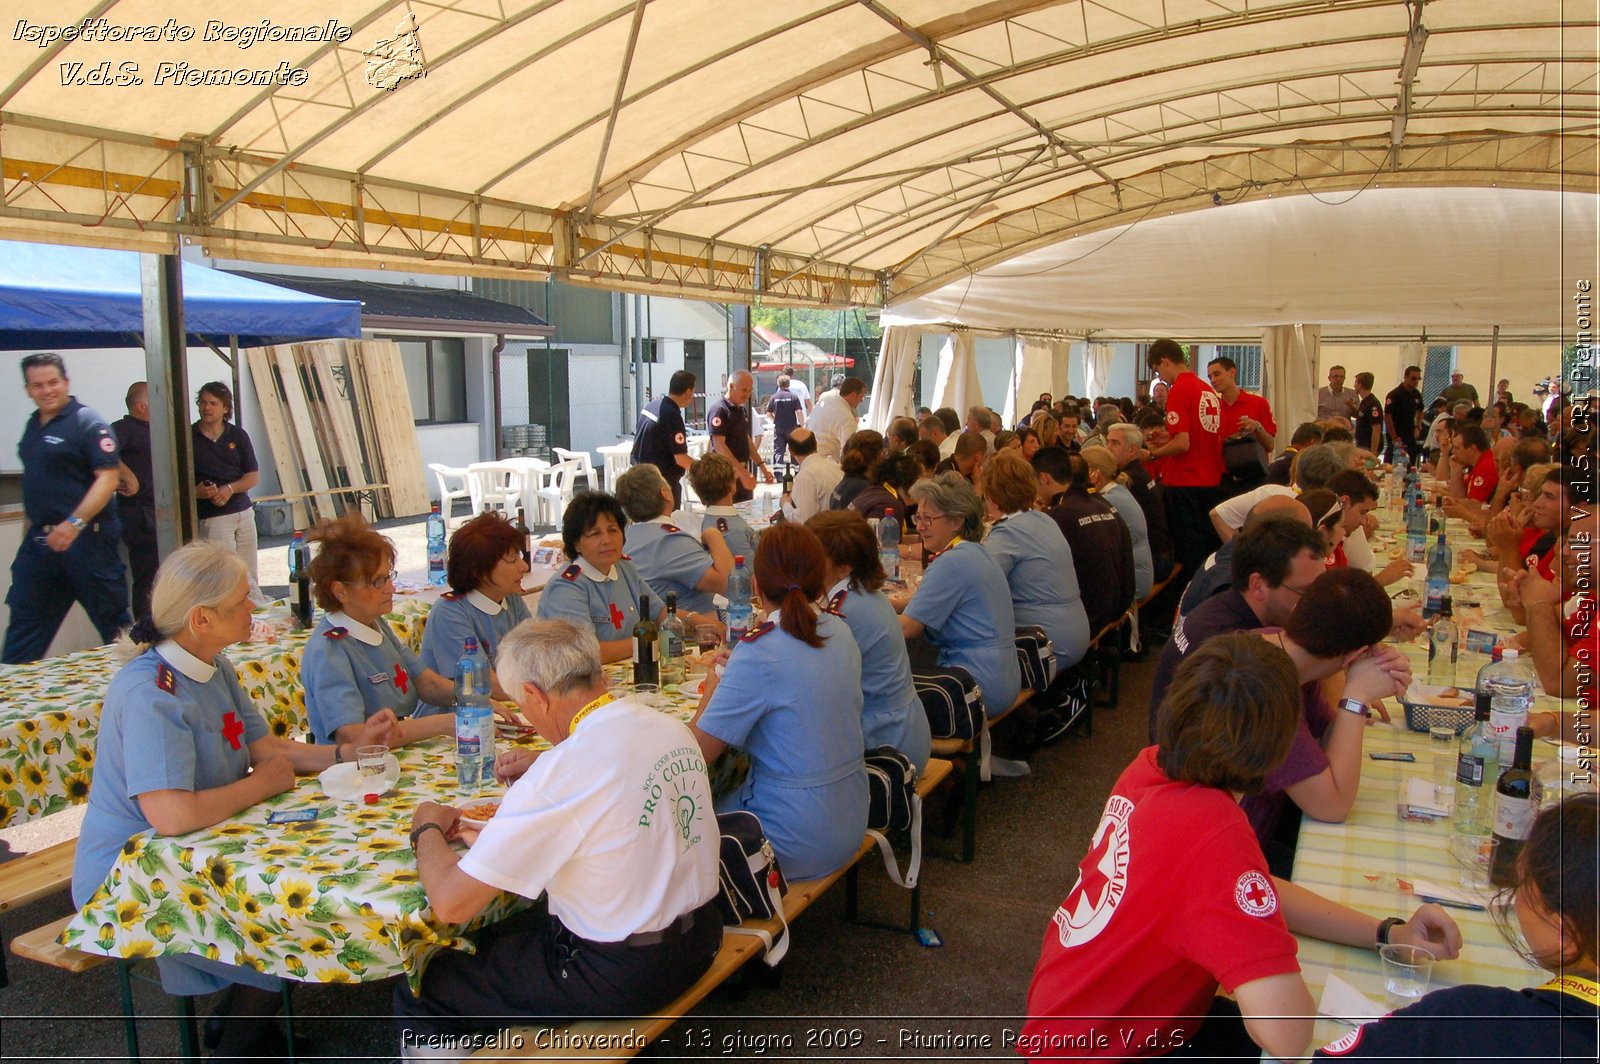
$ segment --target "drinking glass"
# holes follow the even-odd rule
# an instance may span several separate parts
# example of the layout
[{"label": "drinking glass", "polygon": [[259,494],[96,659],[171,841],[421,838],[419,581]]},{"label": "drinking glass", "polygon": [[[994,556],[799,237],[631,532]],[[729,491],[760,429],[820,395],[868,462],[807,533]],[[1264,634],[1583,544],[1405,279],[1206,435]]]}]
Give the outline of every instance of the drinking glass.
[{"label": "drinking glass", "polygon": [[1451,836],[1450,847],[1451,854],[1458,867],[1458,881],[1461,886],[1478,890],[1486,890],[1489,885],[1489,877],[1499,840],[1491,835],[1479,835],[1464,833],[1455,833]]},{"label": "drinking glass", "polygon": [[1382,966],[1385,989],[1390,1004],[1396,1009],[1411,1004],[1426,994],[1431,981],[1431,972],[1436,957],[1427,949],[1409,944],[1387,944],[1379,949]]},{"label": "drinking glass", "polygon": [[696,643],[700,652],[703,653],[717,649],[722,644],[722,634],[720,626],[709,624],[696,625],[695,632]]},{"label": "drinking glass", "polygon": [[1437,725],[1430,728],[1430,747],[1433,757],[1433,779],[1436,799],[1441,801],[1453,788],[1457,763],[1457,736],[1454,728],[1448,725]]},{"label": "drinking glass", "polygon": [[381,776],[385,772],[388,746],[381,744],[359,746],[356,751],[357,758],[358,772],[361,777]]}]

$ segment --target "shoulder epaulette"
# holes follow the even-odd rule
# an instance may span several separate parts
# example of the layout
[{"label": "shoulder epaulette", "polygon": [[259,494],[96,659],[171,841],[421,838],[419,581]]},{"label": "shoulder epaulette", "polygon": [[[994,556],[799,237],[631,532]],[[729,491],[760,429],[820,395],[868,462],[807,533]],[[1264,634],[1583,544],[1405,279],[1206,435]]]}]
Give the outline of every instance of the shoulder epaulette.
[{"label": "shoulder epaulette", "polygon": [[158,662],[156,674],[156,683],[159,689],[170,694],[175,693],[176,689],[176,672],[166,661]]},{"label": "shoulder epaulette", "polygon": [[771,621],[767,621],[751,629],[741,638],[740,642],[745,643],[754,642],[775,628],[775,623]]},{"label": "shoulder epaulette", "polygon": [[336,640],[342,639],[348,634],[348,630],[342,626],[332,626],[324,632],[324,636],[329,639]]},{"label": "shoulder epaulette", "polygon": [[829,599],[826,610],[841,616],[840,609],[848,594],[848,589],[842,588]]},{"label": "shoulder epaulette", "polygon": [[573,563],[561,572],[561,578],[570,581],[575,581],[581,572],[581,568],[577,563]]},{"label": "shoulder epaulette", "polygon": [[730,526],[727,518],[723,516],[719,516],[716,523],[719,532],[725,533],[729,531]]},{"label": "shoulder epaulette", "polygon": [[661,523],[659,528],[668,533],[676,533],[682,531],[679,527],[670,523]]},{"label": "shoulder epaulette", "polygon": [[441,594],[441,600],[450,601],[456,601],[462,597],[457,591],[448,591]]},{"label": "shoulder epaulette", "polygon": [[632,560],[630,555],[626,554],[622,554],[619,560],[631,562]]}]

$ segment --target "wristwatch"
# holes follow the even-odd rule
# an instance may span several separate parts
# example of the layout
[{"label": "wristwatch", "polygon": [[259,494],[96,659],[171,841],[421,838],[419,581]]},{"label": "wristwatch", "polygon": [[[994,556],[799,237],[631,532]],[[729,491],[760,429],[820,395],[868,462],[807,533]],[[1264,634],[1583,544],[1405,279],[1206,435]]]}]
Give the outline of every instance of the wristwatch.
[{"label": "wristwatch", "polygon": [[88,524],[85,519],[74,514],[69,516],[65,519],[64,523],[72,527],[79,532],[84,531]]},{"label": "wristwatch", "polygon": [[1406,922],[1401,918],[1392,916],[1382,920],[1378,926],[1376,937],[1378,946],[1389,944],[1391,931],[1395,926]]},{"label": "wristwatch", "polygon": [[1371,716],[1371,711],[1365,703],[1353,698],[1342,698],[1338,703],[1338,708],[1365,718]]},{"label": "wristwatch", "polygon": [[[444,838],[445,832],[442,826],[434,822],[427,822],[413,829],[409,834],[410,847],[415,851],[420,837],[430,829],[438,831]],[[1380,936],[1386,932],[1380,929]]]}]

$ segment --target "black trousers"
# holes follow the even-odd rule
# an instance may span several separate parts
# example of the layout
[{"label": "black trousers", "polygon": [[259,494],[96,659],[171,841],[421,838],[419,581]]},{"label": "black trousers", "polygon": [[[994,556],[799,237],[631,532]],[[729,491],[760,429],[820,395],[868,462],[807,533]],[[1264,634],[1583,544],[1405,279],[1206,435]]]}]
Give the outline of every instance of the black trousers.
[{"label": "black trousers", "polygon": [[1183,588],[1203,564],[1207,557],[1220,546],[1220,541],[1210,521],[1210,509],[1223,499],[1220,488],[1211,486],[1165,486],[1162,491],[1176,560],[1184,567],[1168,587],[1176,595],[1180,595]]},{"label": "black trousers", "polygon": [[135,620],[145,617],[149,612],[152,587],[160,561],[158,549],[155,510],[124,505],[121,513],[122,541],[128,553],[128,562],[132,580],[131,613]]},{"label": "black trousers", "polygon": [[56,553],[45,544],[46,533],[36,524],[27,529],[12,566],[12,584],[6,600],[11,612],[0,660],[9,665],[42,659],[74,602],[81,603],[103,641],[110,643],[130,623],[125,569],[118,550],[120,529],[116,522],[94,521],[64,552]]},{"label": "black trousers", "polygon": [[479,931],[475,956],[456,951],[440,951],[426,968],[419,996],[413,997],[403,980],[395,987],[394,1006],[403,1044],[438,1034],[461,1035],[494,1031],[511,1024],[532,1021],[562,1022],[582,1017],[645,1015],[666,1006],[708,970],[720,948],[724,925],[714,900],[696,910],[693,926],[656,944],[641,946],[592,942],[577,937],[548,913],[543,900],[532,908]]}]

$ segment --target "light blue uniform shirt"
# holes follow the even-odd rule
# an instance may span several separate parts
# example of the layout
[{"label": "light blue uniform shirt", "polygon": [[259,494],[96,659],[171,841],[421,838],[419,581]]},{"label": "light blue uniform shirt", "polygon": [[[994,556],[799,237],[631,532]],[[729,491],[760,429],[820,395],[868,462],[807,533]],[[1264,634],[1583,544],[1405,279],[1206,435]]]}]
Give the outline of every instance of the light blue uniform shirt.
[{"label": "light blue uniform shirt", "polygon": [[744,556],[747,567],[753,565],[758,534],[732,506],[707,506],[701,528],[716,527],[722,534],[730,553],[735,556]]},{"label": "light blue uniform shirt", "polygon": [[463,652],[466,638],[476,638],[492,665],[496,659],[498,647],[506,634],[523,621],[533,617],[521,594],[511,594],[500,605],[475,590],[464,594],[445,593],[428,612],[421,655],[422,665],[454,680],[456,664]]},{"label": "light blue uniform shirt", "polygon": [[1141,600],[1149,593],[1154,581],[1154,566],[1146,517],[1137,500],[1127,488],[1120,484],[1113,484],[1099,490],[1098,494],[1115,509],[1129,529],[1133,545],[1135,569],[1135,598]]},{"label": "light blue uniform shirt", "polygon": [[1072,551],[1057,521],[1041,511],[1024,511],[1004,517],[992,525],[982,544],[1005,576],[1009,586],[1016,625],[1036,625],[1044,629],[1052,641],[1060,668],[1070,668],[1083,658],[1092,636],[1077,578]]},{"label": "light blue uniform shirt", "polygon": [[[697,725],[703,732],[749,753],[752,767],[742,787],[716,803],[719,812],[747,808],[758,816],[789,880],[811,880],[838,870],[853,856],[865,836],[869,798],[863,758],[861,656],[844,620],[823,612],[817,625],[825,644],[816,649],[792,637],[770,622],[759,626],[734,648],[723,676]],[[777,682],[782,677],[804,678],[795,682]]]},{"label": "light blue uniform shirt", "polygon": [[424,668],[418,656],[396,637],[382,617],[371,629],[340,613],[325,614],[305,644],[300,667],[311,736],[316,743],[331,743],[338,727],[362,723],[383,708],[392,709],[397,718],[441,712],[439,708],[420,703],[416,683]]},{"label": "light blue uniform shirt", "polygon": [[668,522],[630,522],[625,533],[625,549],[642,577],[663,594],[676,593],[678,610],[708,613],[714,610],[712,593],[700,590],[695,586],[713,566],[711,555],[697,539]]},{"label": "light blue uniform shirt", "polygon": [[883,592],[870,593],[851,585],[847,578],[829,591],[829,609],[840,614],[854,637],[860,653],[863,700],[862,728],[866,750],[882,745],[892,745],[916,764],[919,774],[925,767],[931,752],[930,726],[920,698],[916,693],[904,636],[892,604]]},{"label": "light blue uniform shirt", "polygon": [[642,594],[650,596],[652,619],[662,615],[664,599],[642,576],[630,560],[625,557],[617,562],[607,576],[601,576],[598,570],[582,559],[571,564],[547,584],[538,601],[535,614],[539,619],[561,619],[592,626],[600,643],[632,638],[633,630],[639,619],[639,600]]},{"label": "light blue uniform shirt", "polygon": [[[129,838],[153,830],[136,796],[159,790],[203,791],[234,783],[250,772],[249,745],[269,734],[267,725],[241,688],[232,665],[222,656],[204,663],[170,641],[146,651],[118,671],[106,693],[100,718],[93,781],[75,855],[72,890],[75,905],[85,904],[103,884]],[[277,978],[197,956],[157,958],[165,988],[177,995],[209,993],[234,981],[271,989],[278,985]]]},{"label": "light blue uniform shirt", "polygon": [[1009,711],[1021,690],[1021,674],[1016,652],[1014,611],[1005,575],[981,544],[965,540],[940,553],[926,569],[923,579],[903,614],[923,624],[928,640],[939,649],[939,665],[967,668],[981,689],[986,715],[990,717]]}]

